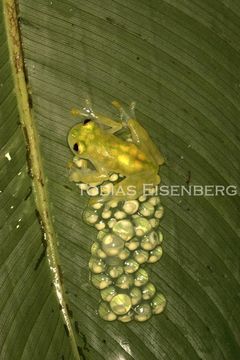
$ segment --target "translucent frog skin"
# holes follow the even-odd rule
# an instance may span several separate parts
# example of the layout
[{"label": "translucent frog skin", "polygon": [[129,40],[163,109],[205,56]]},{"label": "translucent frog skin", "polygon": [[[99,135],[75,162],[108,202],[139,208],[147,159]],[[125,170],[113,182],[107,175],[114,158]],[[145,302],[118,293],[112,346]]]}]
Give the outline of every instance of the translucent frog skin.
[{"label": "translucent frog skin", "polygon": [[[70,180],[77,182],[101,184],[102,182],[107,181],[112,173],[117,173],[123,175],[124,179],[114,187],[121,186],[122,194],[127,194],[128,187],[133,185],[136,191],[134,195],[113,196],[117,193],[117,187],[113,191],[113,195],[110,200],[124,200],[138,198],[142,193],[144,183],[156,185],[160,183],[160,178],[158,174],[159,166],[164,163],[163,157],[149,136],[147,132],[139,123],[136,119],[128,117],[126,121],[118,122],[106,117],[102,115],[96,114],[93,119],[88,119],[74,126],[70,131],[68,137],[68,143],[70,148],[77,157],[90,161],[96,170],[93,170],[87,167],[80,169],[73,166],[70,175]],[[120,138],[114,134],[124,127],[129,129],[133,141],[130,143]],[[73,109],[72,113],[76,115],[82,115],[81,111]],[[117,102],[112,102],[120,111],[124,111]],[[107,197],[97,198],[97,201],[109,201]]]}]

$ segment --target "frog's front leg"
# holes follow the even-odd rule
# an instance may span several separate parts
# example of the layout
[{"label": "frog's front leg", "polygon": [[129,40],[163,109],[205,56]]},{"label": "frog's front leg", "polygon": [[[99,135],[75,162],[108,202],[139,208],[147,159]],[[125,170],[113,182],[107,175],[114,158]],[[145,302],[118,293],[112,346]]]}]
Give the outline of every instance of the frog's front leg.
[{"label": "frog's front leg", "polygon": [[111,119],[111,118],[106,117],[100,114],[96,114],[96,122],[98,123],[109,127],[109,128],[104,130],[107,132],[113,134],[122,129],[123,126],[122,123],[119,122]]},{"label": "frog's front leg", "polygon": [[[92,119],[97,123],[101,125],[103,125],[109,127],[104,130],[108,133],[109,133],[113,134],[118,131],[122,129],[123,125],[123,124],[110,118],[98,113],[93,113],[93,111],[90,115],[90,118],[94,118]],[[73,108],[71,111],[72,115],[75,116],[82,116],[89,117],[89,114],[87,114],[84,112],[78,109]]]},{"label": "frog's front leg", "polygon": [[132,138],[134,143],[138,145],[140,149],[142,149],[145,154],[156,164],[161,166],[164,162],[164,158],[162,154],[160,152],[157,147],[151,139],[148,133],[147,132],[140,124],[136,119],[129,119],[127,122],[128,127],[131,133]]}]

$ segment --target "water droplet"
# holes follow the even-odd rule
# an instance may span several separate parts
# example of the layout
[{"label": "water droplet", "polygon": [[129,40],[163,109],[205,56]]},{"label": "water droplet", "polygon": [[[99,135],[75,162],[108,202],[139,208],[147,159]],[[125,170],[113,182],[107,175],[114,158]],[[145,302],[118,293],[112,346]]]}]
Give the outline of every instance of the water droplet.
[{"label": "water droplet", "polygon": [[12,160],[11,156],[9,152],[8,151],[5,155],[5,156],[9,162],[10,161]]},{"label": "water droplet", "polygon": [[20,227],[19,223],[17,226],[16,224],[16,229],[19,229]]},{"label": "water droplet", "polygon": [[128,347],[129,343],[127,340],[123,340],[122,342],[121,340],[121,345],[126,346],[127,345]]},{"label": "water droplet", "polygon": [[[121,345],[125,351],[129,353],[131,355],[132,352],[131,349],[129,342],[127,340],[123,340],[122,342],[121,340]],[[120,357],[121,360],[123,360],[125,359]]]},{"label": "water droplet", "polygon": [[13,209],[14,207],[14,205],[12,205],[11,204],[10,209]]},{"label": "water droplet", "polygon": [[19,176],[23,173],[21,171],[17,174]]}]

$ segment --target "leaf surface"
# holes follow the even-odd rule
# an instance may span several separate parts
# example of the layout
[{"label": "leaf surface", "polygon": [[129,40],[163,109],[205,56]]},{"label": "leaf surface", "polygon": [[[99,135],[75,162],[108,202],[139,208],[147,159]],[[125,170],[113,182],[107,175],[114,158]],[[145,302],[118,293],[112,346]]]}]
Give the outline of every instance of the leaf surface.
[{"label": "leaf surface", "polygon": [[[208,0],[96,1],[58,0],[19,0],[19,15],[24,57],[32,102],[32,108],[40,144],[40,152],[49,200],[48,204],[57,241],[66,299],[71,314],[72,328],[82,359],[132,359],[237,360],[240,356],[239,217],[239,196],[162,196],[162,202],[166,211],[161,225],[164,236],[164,254],[160,262],[151,266],[153,282],[167,296],[168,304],[165,312],[144,323],[106,323],[96,315],[100,293],[89,283],[88,266],[91,245],[98,233],[82,222],[82,211],[86,206],[88,198],[80,196],[76,186],[69,182],[66,164],[72,156],[67,146],[66,137],[70,128],[76,121],[70,114],[70,108],[82,106],[86,98],[91,100],[96,110],[117,118],[118,114],[110,106],[112,100],[118,99],[124,103],[137,102],[137,117],[146,128],[166,158],[166,165],[161,168],[162,185],[185,185],[189,180],[191,185],[239,185],[240,45],[240,7],[238,1]],[[1,211],[1,223],[3,232],[1,257],[3,295],[0,299],[3,337],[2,355],[12,359],[70,359],[73,355],[51,286],[51,272],[46,258],[33,270],[42,251],[40,227],[35,214],[33,194],[27,195],[32,185],[26,169],[26,149],[23,136],[18,124],[18,114],[7,50],[6,38],[1,38],[0,72],[3,85],[0,89],[1,123],[1,187],[4,207]],[[9,162],[5,155],[8,151],[13,158]],[[16,227],[21,217],[20,228]]]}]

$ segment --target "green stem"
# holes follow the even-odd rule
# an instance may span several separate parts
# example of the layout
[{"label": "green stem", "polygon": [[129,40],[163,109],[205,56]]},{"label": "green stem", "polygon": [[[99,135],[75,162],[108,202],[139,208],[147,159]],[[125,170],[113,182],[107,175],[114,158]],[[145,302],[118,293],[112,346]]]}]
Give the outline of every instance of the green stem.
[{"label": "green stem", "polygon": [[31,168],[30,170],[32,177],[34,192],[35,202],[41,218],[41,221],[47,242],[47,256],[51,273],[53,278],[56,296],[61,308],[63,319],[67,326],[73,352],[75,359],[79,360],[80,358],[72,325],[68,313],[66,303],[64,297],[64,293],[59,270],[59,258],[56,243],[56,237],[52,222],[49,208],[49,204],[43,172],[40,150],[38,141],[38,137],[32,113],[29,104],[29,99],[23,61],[23,56],[21,48],[21,40],[17,17],[17,6],[15,0],[3,0],[4,17],[6,30],[13,77],[20,118],[29,152]]}]

